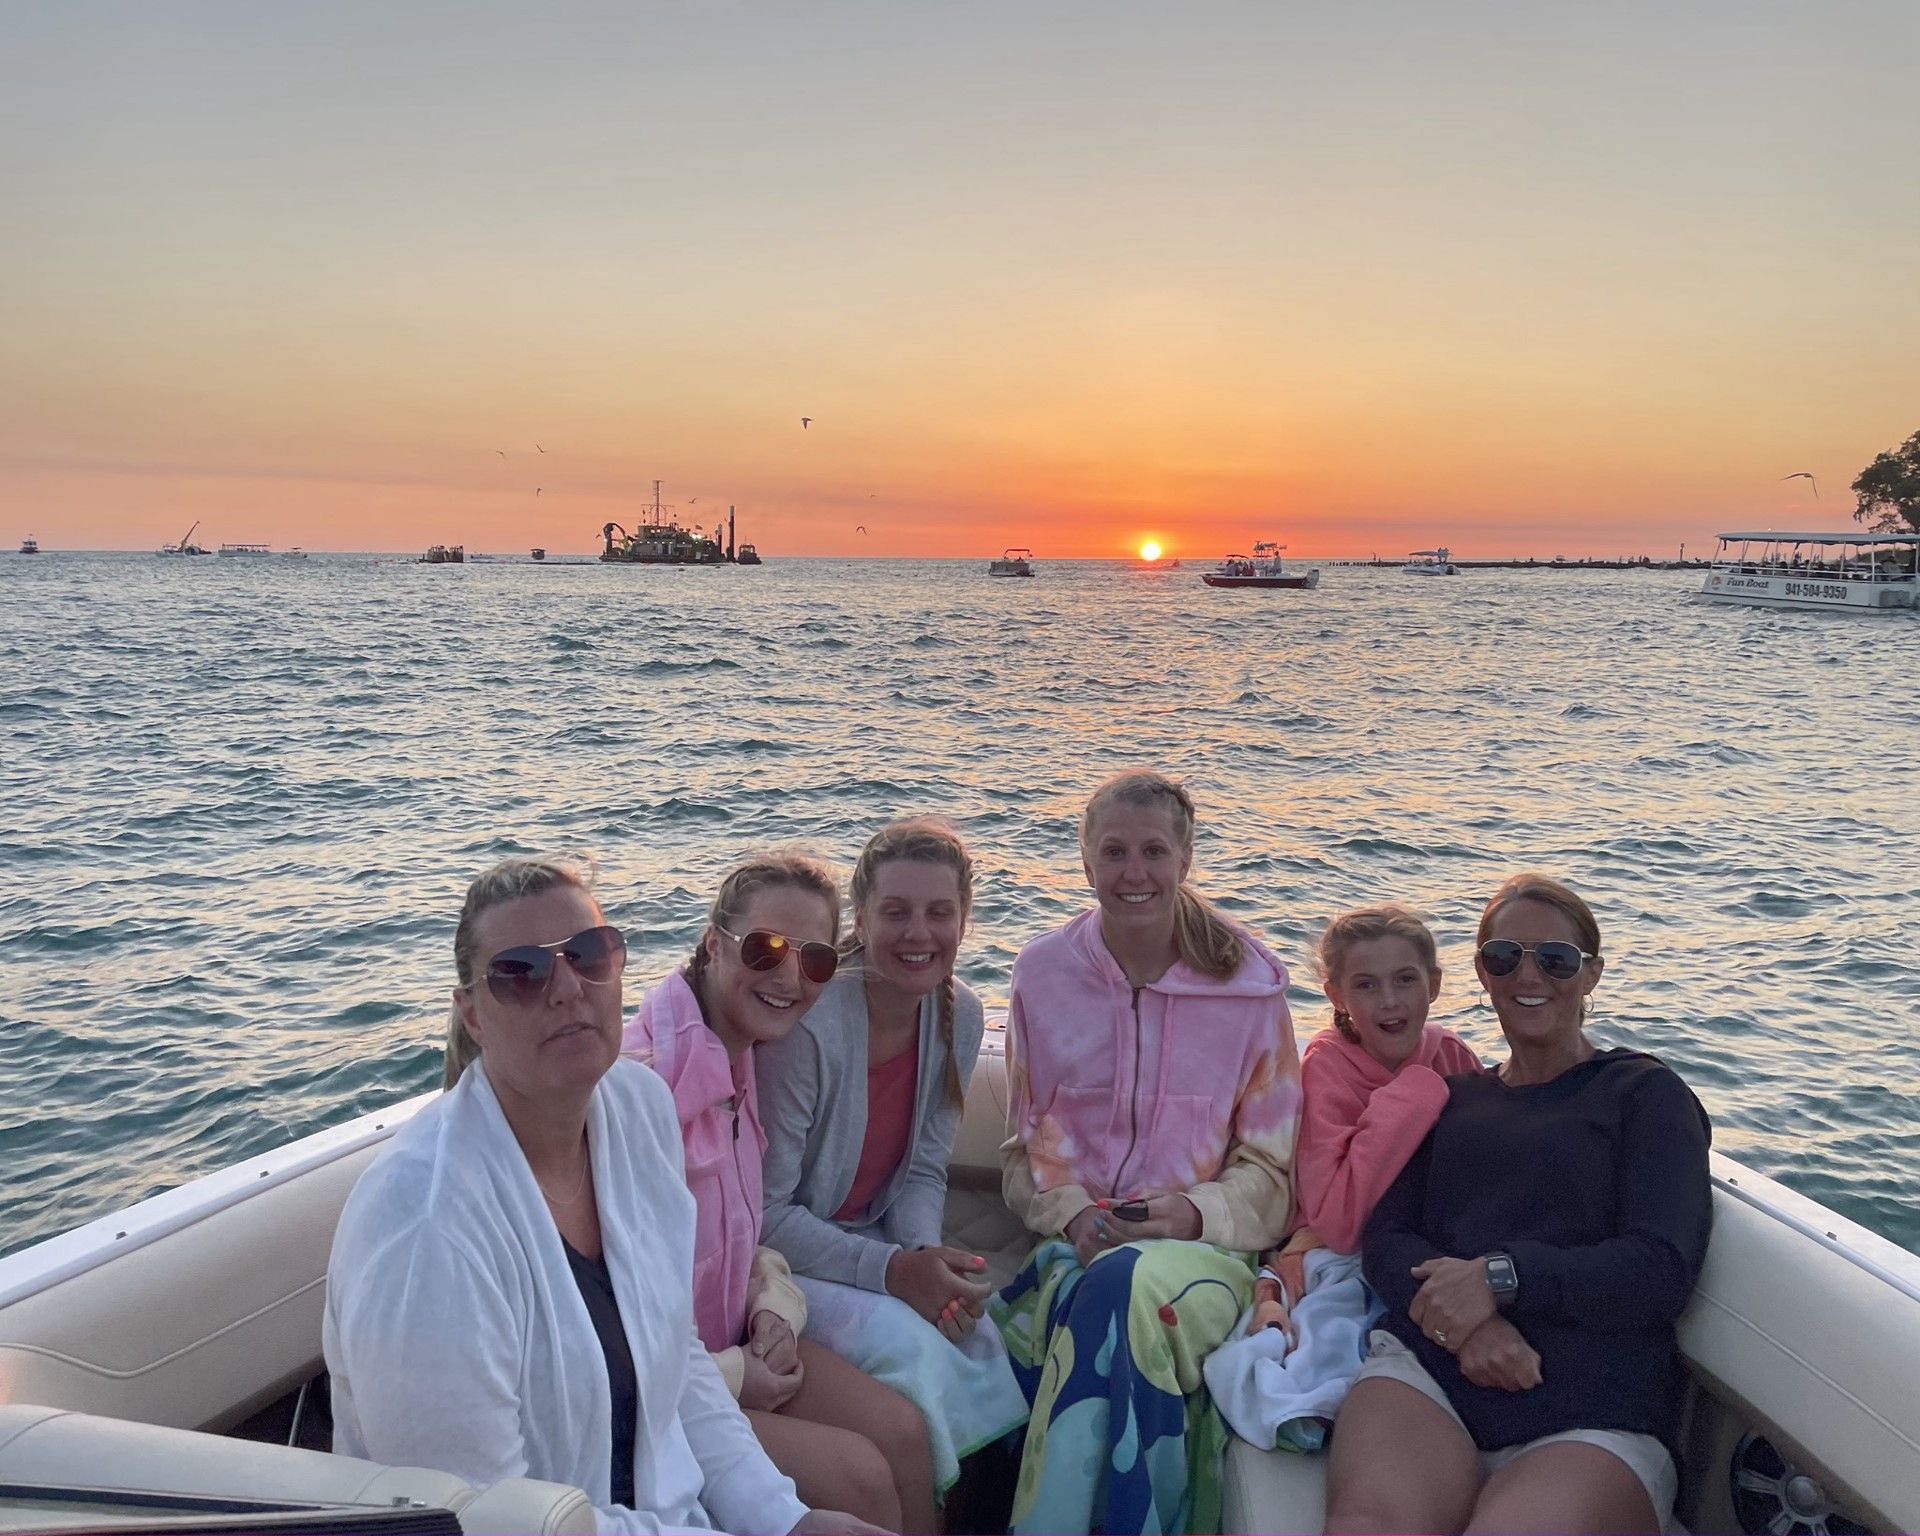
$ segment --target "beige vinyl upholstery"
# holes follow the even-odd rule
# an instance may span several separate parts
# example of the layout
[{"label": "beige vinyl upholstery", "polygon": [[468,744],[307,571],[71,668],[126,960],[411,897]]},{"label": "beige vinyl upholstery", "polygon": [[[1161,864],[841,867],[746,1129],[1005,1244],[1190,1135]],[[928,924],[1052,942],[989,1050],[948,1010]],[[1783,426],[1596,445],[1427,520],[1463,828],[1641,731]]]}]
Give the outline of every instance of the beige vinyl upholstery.
[{"label": "beige vinyl upholstery", "polygon": [[0,1309],[0,1403],[42,1403],[146,1424],[221,1431],[310,1378],[321,1368],[320,1340],[326,1266],[334,1228],[348,1192],[378,1149],[366,1148],[284,1182]]},{"label": "beige vinyl upholstery", "polygon": [[[547,1536],[591,1536],[596,1528],[590,1504],[578,1489],[527,1479],[511,1480],[479,1493],[459,1478],[428,1469],[388,1467],[347,1457],[231,1439],[32,1406],[0,1406],[0,1483],[110,1490],[117,1492],[200,1495],[307,1503],[391,1506],[400,1500],[452,1511],[468,1533],[539,1532]],[[4,1506],[0,1506],[0,1530],[8,1526]]]}]

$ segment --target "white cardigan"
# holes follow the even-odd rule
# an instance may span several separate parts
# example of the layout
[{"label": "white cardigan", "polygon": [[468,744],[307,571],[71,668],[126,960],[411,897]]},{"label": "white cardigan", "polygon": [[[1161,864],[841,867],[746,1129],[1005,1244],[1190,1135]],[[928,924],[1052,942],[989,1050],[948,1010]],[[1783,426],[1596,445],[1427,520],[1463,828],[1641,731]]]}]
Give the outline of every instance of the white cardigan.
[{"label": "white cardigan", "polygon": [[332,1382],[336,1451],[382,1462],[442,1469],[482,1487],[520,1475],[581,1487],[593,1502],[602,1534],[720,1529],[748,1536],[783,1536],[807,1513],[792,1483],[770,1463],[695,1332],[691,1293],[695,1206],[684,1182],[681,1134],[670,1091],[650,1069],[619,1060],[595,1089],[588,1116],[588,1137],[604,1250],[638,1380],[634,1509],[610,1504],[611,1405],[604,1356],[544,1200],[478,1059],[454,1088],[404,1126],[359,1181],[345,1205],[331,1252],[323,1343]]}]

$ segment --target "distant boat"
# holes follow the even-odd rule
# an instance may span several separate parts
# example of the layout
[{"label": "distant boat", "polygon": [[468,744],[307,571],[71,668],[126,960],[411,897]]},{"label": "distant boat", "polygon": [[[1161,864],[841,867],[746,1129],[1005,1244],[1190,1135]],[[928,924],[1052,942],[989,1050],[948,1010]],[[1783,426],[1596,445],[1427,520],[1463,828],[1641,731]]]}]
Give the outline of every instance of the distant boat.
[{"label": "distant boat", "polygon": [[1202,574],[1202,579],[1208,586],[1218,588],[1270,588],[1307,590],[1316,589],[1321,575],[1318,567],[1300,573],[1287,571],[1281,556],[1281,546],[1272,541],[1259,541],[1253,547],[1253,555],[1230,555],[1215,571]]},{"label": "distant boat", "polygon": [[218,556],[225,558],[264,558],[271,554],[270,544],[260,542],[239,542],[237,543],[223,543],[218,550]]},{"label": "distant boat", "polygon": [[41,551],[36,537],[28,536],[23,541],[18,552],[23,555],[38,555]]},{"label": "distant boat", "polygon": [[1445,547],[1411,552],[1407,562],[1401,569],[1404,574],[1427,576],[1452,576],[1458,574],[1458,567],[1451,561],[1450,550]]},{"label": "distant boat", "polygon": [[428,548],[424,555],[414,562],[422,564],[466,563],[466,553],[463,545],[448,546],[437,544]]},{"label": "distant boat", "polygon": [[546,550],[542,547],[533,547],[530,552],[530,558],[535,561],[544,561],[546,557]]},{"label": "distant boat", "polygon": [[757,551],[756,547],[750,542],[739,545],[735,563],[742,565],[759,565],[763,562]]},{"label": "distant boat", "polygon": [[1034,573],[1031,566],[1032,550],[1022,547],[1005,549],[1002,557],[991,562],[988,574],[993,577],[1032,577]]},{"label": "distant boat", "polygon": [[1879,612],[1920,609],[1920,533],[1894,534],[1754,531],[1720,533],[1718,549],[1698,596],[1701,601],[1764,607]]},{"label": "distant boat", "polygon": [[298,559],[307,559],[308,555],[304,548],[299,546],[294,546],[284,552],[285,558]]},{"label": "distant boat", "polygon": [[193,542],[193,535],[200,525],[197,519],[177,543],[164,545],[156,552],[162,556],[204,556],[211,552]]}]

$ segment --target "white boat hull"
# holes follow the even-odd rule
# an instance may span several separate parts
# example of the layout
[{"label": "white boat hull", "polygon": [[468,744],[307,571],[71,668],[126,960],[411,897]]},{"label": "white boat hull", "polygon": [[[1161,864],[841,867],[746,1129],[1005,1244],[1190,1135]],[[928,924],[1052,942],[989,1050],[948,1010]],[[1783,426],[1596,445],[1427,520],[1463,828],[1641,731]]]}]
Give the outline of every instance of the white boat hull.
[{"label": "white boat hull", "polygon": [[1698,595],[1702,601],[1750,606],[1861,612],[1911,611],[1916,605],[1916,584],[1912,579],[1894,582],[1857,580],[1842,576],[1776,572],[1764,573],[1719,569],[1710,570]]},{"label": "white boat hull", "polygon": [[[321,1369],[320,1329],[330,1235],[348,1191],[383,1143],[433,1096],[425,1094],[238,1165],[0,1261],[0,1404],[37,1404],[100,1417],[14,1433],[19,1410],[0,1407],[0,1484],[72,1481],[186,1491],[323,1496],[319,1480],[364,1486],[377,1469],[350,1466],[324,1480],[331,1458],[218,1436],[267,1402],[285,1403]],[[1713,1236],[1704,1272],[1678,1331],[1695,1393],[1685,1438],[1681,1519],[1694,1532],[1739,1530],[1731,1489],[1757,1486],[1738,1459],[1756,1432],[1870,1529],[1920,1530],[1920,1418],[1911,1384],[1920,1371],[1920,1259],[1716,1153]],[[1003,1282],[1032,1241],[1000,1200],[998,1146],[1005,1133],[1007,1094],[1000,1031],[992,1028],[973,1076],[950,1170],[947,1227],[952,1240],[988,1257],[991,1276]],[[1318,1530],[1325,1459],[1235,1444],[1226,1461],[1225,1530]],[[587,1529],[528,1498],[564,1498],[566,1490],[523,1484],[481,1495],[522,1499],[508,1514],[475,1508],[467,1529]],[[453,1506],[453,1496],[408,1482],[392,1491]],[[162,1444],[140,1426],[170,1426],[176,1433]],[[64,1448],[40,1450],[50,1432]]]}]

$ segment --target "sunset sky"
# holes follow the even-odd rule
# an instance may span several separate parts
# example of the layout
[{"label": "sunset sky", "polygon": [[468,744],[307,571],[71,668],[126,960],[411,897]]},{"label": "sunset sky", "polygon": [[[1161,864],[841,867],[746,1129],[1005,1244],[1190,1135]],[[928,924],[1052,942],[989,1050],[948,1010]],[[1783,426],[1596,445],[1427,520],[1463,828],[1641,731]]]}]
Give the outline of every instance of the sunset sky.
[{"label": "sunset sky", "polygon": [[1447,542],[1461,556],[1695,552],[1724,526],[1850,527],[1849,480],[1920,426],[1920,6],[1888,3],[968,3],[51,4],[0,9],[0,537],[61,547],[151,549],[201,518],[201,538],[333,549],[593,550],[609,517],[631,524],[653,481],[693,521],[730,503],[765,554],[1119,555],[1153,535],[1175,556],[1206,559],[1271,535],[1299,554],[1364,555]]}]

